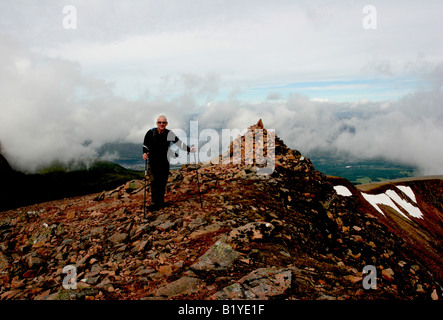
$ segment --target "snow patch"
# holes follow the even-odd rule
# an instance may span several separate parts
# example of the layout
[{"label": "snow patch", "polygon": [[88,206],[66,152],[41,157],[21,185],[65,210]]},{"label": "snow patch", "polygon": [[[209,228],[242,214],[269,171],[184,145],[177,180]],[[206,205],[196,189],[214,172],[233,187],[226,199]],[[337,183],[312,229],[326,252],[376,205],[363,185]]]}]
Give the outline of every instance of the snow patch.
[{"label": "snow patch", "polygon": [[[408,202],[403,199],[393,190],[387,190],[385,193],[374,195],[362,193],[363,197],[379,212],[384,215],[383,211],[380,209],[379,204],[387,205],[395,209],[399,213],[406,218],[410,220],[410,218],[402,212],[396,204],[400,206],[411,216],[417,218],[423,218],[423,214],[420,209],[416,206]],[[404,186],[398,186],[396,187],[405,194],[416,204],[416,199],[415,195],[410,187]]]},{"label": "snow patch", "polygon": [[[390,190],[386,191],[386,193],[389,197],[401,206],[404,210],[408,212],[408,214],[416,218],[423,218],[423,215],[420,209],[417,207],[401,198],[397,193],[392,190]],[[415,195],[412,199],[408,194],[408,197],[415,201]]]},{"label": "snow patch", "polygon": [[417,201],[415,195],[413,191],[410,187],[406,186],[395,186],[404,193],[412,200],[416,203],[417,203]]},{"label": "snow patch", "polygon": [[347,188],[346,187],[341,185],[336,185],[338,186],[334,186],[334,188],[337,194],[341,196],[352,196],[352,192]]},{"label": "snow patch", "polygon": [[363,197],[378,211],[385,216],[385,215],[378,205],[379,204],[381,204],[389,206],[393,208],[404,216],[409,219],[406,215],[404,215],[387,194],[383,193],[383,194],[372,195],[370,194],[366,194],[362,192]]}]

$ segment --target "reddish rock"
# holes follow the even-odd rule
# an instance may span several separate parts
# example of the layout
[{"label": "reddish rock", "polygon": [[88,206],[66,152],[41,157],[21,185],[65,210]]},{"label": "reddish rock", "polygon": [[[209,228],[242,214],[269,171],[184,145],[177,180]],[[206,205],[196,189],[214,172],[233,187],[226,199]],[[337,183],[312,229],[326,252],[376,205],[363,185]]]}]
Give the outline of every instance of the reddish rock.
[{"label": "reddish rock", "polygon": [[35,271],[33,270],[26,270],[28,271],[24,272],[22,276],[24,277],[22,278],[34,278],[35,276]]},{"label": "reddish rock", "polygon": [[[443,193],[443,181],[435,180],[407,183],[415,193],[416,203],[426,218],[407,221],[387,209],[385,217],[365,202],[358,189],[345,179],[328,177],[317,171],[309,159],[296,150],[289,149],[277,135],[266,130],[260,121],[235,142],[241,146],[236,150],[231,143],[227,155],[241,158],[240,164],[198,164],[203,209],[200,205],[195,165],[183,165],[180,170],[172,170],[167,188],[166,199],[169,205],[155,212],[148,212],[143,216],[143,191],[137,179],[115,189],[96,194],[39,204],[0,213],[0,299],[269,299],[433,299],[441,297],[441,280],[442,214],[437,204]],[[254,141],[254,147],[269,158],[275,150],[275,168],[271,175],[258,175],[261,164],[244,142],[261,128],[270,141]],[[380,282],[376,290],[363,290],[361,267],[369,264],[376,266]],[[69,294],[62,288],[63,268],[68,265],[76,267],[78,290]],[[352,191],[353,197],[339,196],[334,189],[334,185],[342,185]]]}]

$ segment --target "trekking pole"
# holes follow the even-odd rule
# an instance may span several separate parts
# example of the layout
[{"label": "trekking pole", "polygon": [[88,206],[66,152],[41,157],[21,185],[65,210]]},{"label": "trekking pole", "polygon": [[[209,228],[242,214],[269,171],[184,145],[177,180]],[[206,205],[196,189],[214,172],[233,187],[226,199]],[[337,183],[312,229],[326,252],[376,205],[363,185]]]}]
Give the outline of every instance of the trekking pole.
[{"label": "trekking pole", "polygon": [[[201,208],[203,208],[202,199],[200,189],[199,179],[198,172],[197,163],[195,153],[194,151],[194,159],[196,167],[195,166],[197,176],[198,188],[199,196],[200,200]],[[193,147],[192,145],[191,147]]]},{"label": "trekking pole", "polygon": [[147,180],[146,182],[147,168],[147,160],[145,160],[145,164],[144,179],[144,192],[143,209],[143,218],[147,217],[146,216],[146,188]]}]

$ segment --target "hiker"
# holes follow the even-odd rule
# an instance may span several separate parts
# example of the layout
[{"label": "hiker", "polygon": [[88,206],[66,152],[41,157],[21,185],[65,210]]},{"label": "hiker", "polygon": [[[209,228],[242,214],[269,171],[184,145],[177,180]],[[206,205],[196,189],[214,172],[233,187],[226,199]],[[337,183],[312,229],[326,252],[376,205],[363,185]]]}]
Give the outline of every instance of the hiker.
[{"label": "hiker", "polygon": [[164,199],[170,166],[169,159],[174,153],[168,148],[173,144],[177,145],[179,148],[188,152],[196,152],[196,147],[189,147],[184,143],[171,131],[165,128],[168,123],[167,119],[163,114],[157,117],[157,127],[152,128],[145,134],[143,145],[143,158],[145,161],[149,158],[149,168],[148,172],[151,183],[151,204],[149,207],[150,212],[161,208],[165,206]]}]

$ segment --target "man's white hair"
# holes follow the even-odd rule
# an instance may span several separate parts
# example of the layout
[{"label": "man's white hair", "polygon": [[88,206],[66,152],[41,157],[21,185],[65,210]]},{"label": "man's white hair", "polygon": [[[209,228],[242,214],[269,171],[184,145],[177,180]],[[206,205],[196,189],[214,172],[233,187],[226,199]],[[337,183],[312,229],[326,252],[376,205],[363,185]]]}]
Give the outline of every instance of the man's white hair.
[{"label": "man's white hair", "polygon": [[166,116],[164,115],[158,115],[155,120],[156,123],[158,119],[163,118],[166,120],[164,121],[168,121]]}]

